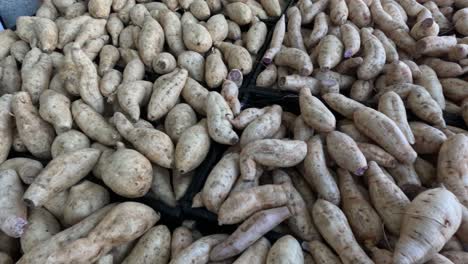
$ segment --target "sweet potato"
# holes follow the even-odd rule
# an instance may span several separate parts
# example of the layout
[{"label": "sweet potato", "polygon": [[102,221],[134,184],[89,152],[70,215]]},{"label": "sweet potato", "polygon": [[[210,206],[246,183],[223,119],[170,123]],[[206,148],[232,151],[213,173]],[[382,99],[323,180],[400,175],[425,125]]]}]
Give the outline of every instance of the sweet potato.
[{"label": "sweet potato", "polygon": [[[437,188],[423,192],[414,199],[408,207],[402,217],[402,222],[400,236],[395,248],[394,257],[394,262],[403,263],[423,263],[431,258],[437,253],[456,231],[461,224],[462,206],[451,192],[441,188]],[[429,234],[431,238],[426,238]]]},{"label": "sweet potato", "polygon": [[218,212],[218,224],[233,224],[241,222],[260,210],[268,209],[285,205],[287,201],[286,191],[282,185],[262,185],[243,192],[240,192],[230,195],[221,205]]},{"label": "sweet potato", "polygon": [[13,143],[14,121],[11,115],[13,97],[11,94],[7,94],[0,97],[0,136],[2,139],[2,143],[0,147],[0,164],[6,160],[8,156]]},{"label": "sweet potato", "polygon": [[183,174],[191,171],[198,167],[207,155],[210,147],[210,139],[206,122],[206,120],[202,120],[197,124],[189,128],[182,133],[179,139],[174,152],[175,158],[175,167],[179,172]]},{"label": "sweet potato", "polygon": [[166,74],[173,71],[176,67],[177,66],[177,62],[173,55],[167,52],[160,52],[153,61],[152,64],[153,69],[156,73],[161,74]]},{"label": "sweet potato", "polygon": [[81,100],[77,100],[72,103],[72,112],[73,118],[79,128],[90,138],[103,144],[111,146],[117,144],[115,143],[121,139],[121,137],[117,130],[113,127],[98,113],[96,111]]},{"label": "sweet potato", "polygon": [[192,231],[188,228],[184,226],[180,226],[175,229],[172,234],[171,245],[171,257],[174,258],[184,249],[191,245],[193,241]]},{"label": "sweet potato", "polygon": [[216,234],[214,235],[206,236],[201,238],[197,240],[187,247],[181,250],[180,253],[172,257],[170,264],[179,264],[186,263],[187,260],[193,263],[208,263],[210,256],[210,252],[215,246],[223,241],[227,238],[227,235],[221,234]]},{"label": "sweet potato", "polygon": [[351,175],[346,171],[342,169],[338,169],[340,193],[341,193],[343,200],[343,210],[358,241],[359,241],[369,248],[376,245],[383,237],[383,231],[380,218],[376,211],[372,207],[370,203],[366,200],[359,190]]},{"label": "sweet potato", "polygon": [[282,111],[281,107],[277,105],[273,105],[262,115],[256,119],[251,122],[244,130],[240,139],[241,146],[245,146],[249,143],[259,139],[268,138],[270,137],[278,130],[281,123],[281,119]]},{"label": "sweet potato", "polygon": [[359,67],[357,72],[358,78],[364,80],[368,80],[373,78],[377,76],[382,70],[386,60],[386,55],[385,50],[381,42],[372,34],[368,28],[363,28],[365,29],[361,29],[361,37],[363,45],[365,55],[363,56],[364,60],[363,64]]},{"label": "sweet potato", "polygon": [[[18,37],[16,33],[10,29],[6,29],[0,33],[0,47],[1,45],[0,52],[0,59],[2,59],[7,56],[8,56],[9,53],[11,48],[14,47],[14,43],[18,40]],[[25,42],[27,42],[26,39]]]},{"label": "sweet potato", "polygon": [[363,108],[354,112],[354,121],[357,128],[370,138],[372,139],[397,159],[402,162],[412,163],[416,158],[417,154],[411,147],[399,128],[398,128],[394,122],[384,115],[376,111],[369,108]]},{"label": "sweet potato", "polygon": [[48,54],[42,53],[38,48],[34,48],[29,52],[27,53],[23,61],[23,65],[21,69],[22,89],[30,94],[33,103],[38,103],[40,94],[49,87],[49,84],[52,72],[52,63],[51,59]]},{"label": "sweet potato", "polygon": [[290,210],[286,207],[279,207],[276,208],[260,211],[251,216],[245,221],[226,239],[224,241],[213,248],[210,253],[210,260],[215,261],[223,260],[238,254],[250,246],[266,233],[290,216]]},{"label": "sweet potato", "polygon": [[354,112],[360,109],[365,107],[364,105],[341,94],[335,93],[329,93],[322,96],[325,101],[331,108],[347,118],[352,119],[353,117]]},{"label": "sweet potato", "polygon": [[232,126],[229,120],[233,118],[233,114],[230,108],[225,100],[219,93],[215,92],[210,92],[207,97],[206,102],[206,106],[207,120],[208,130],[211,138],[217,142],[224,144],[233,145],[237,143],[239,139],[236,133],[233,131]]},{"label": "sweet potato", "polygon": [[334,179],[326,165],[326,161],[322,141],[318,135],[311,138],[307,143],[307,154],[304,161],[304,168],[305,172],[304,176],[307,181],[312,187],[319,195],[323,199],[327,200],[335,204],[340,204],[340,193],[337,184]]},{"label": "sweet potato", "polygon": [[267,264],[290,263],[304,263],[304,258],[301,247],[299,243],[295,238],[290,235],[286,235],[277,240],[272,246],[268,254],[266,262]]},{"label": "sweet potato", "polygon": [[40,158],[50,158],[51,156],[50,148],[54,137],[55,136],[54,129],[40,117],[38,112],[32,102],[31,98],[27,92],[18,92],[13,96],[13,100],[11,104],[12,111],[15,116],[16,124],[20,137],[28,150],[34,155]]},{"label": "sweet potato", "polygon": [[339,255],[340,259],[345,263],[373,263],[355,239],[345,215],[337,206],[325,200],[319,199],[314,205],[313,211],[314,213],[314,221],[319,231],[324,238]]},{"label": "sweet potato", "polygon": [[340,39],[333,35],[327,35],[320,41],[317,61],[320,68],[325,70],[333,68],[341,62],[343,56],[344,50],[344,46]]},{"label": "sweet potato", "polygon": [[128,256],[125,259],[122,263],[126,264],[133,263],[144,263],[148,262],[164,263],[168,263],[170,256],[171,234],[169,230],[166,226],[162,225],[158,225],[148,230],[139,240]]},{"label": "sweet potato", "polygon": [[465,166],[467,157],[466,144],[468,144],[468,139],[466,135],[458,134],[448,138],[442,145],[439,152],[439,156],[437,168],[437,177],[439,182],[443,183],[445,187],[456,195],[459,200],[463,205],[467,206],[468,202],[468,194],[466,190],[466,184],[464,182],[467,175]]},{"label": "sweet potato", "polygon": [[365,174],[368,178],[369,192],[372,203],[379,214],[386,228],[393,234],[398,235],[400,230],[402,215],[409,204],[409,200],[400,188],[387,177],[375,162],[371,161],[369,164],[369,168]]},{"label": "sweet potato", "polygon": [[394,92],[390,91],[382,95],[379,100],[378,110],[383,113],[395,122],[398,127],[405,136],[407,140],[410,144],[414,144],[415,138],[409,126],[407,119],[405,107],[403,102],[399,95]]},{"label": "sweet potato", "polygon": [[262,237],[244,251],[233,263],[234,264],[261,264],[266,262],[268,253],[271,247],[270,243],[266,238]]},{"label": "sweet potato", "polygon": [[300,106],[303,119],[309,126],[318,131],[323,132],[329,132],[335,129],[336,121],[334,116],[322,102],[312,95],[310,90],[306,88],[302,88],[300,92],[299,101]]},{"label": "sweet potato", "polygon": [[[159,214],[149,207],[140,203],[132,202],[124,202],[112,208],[106,216],[86,235],[74,241],[63,248],[59,252],[55,252],[48,257],[48,261],[52,263],[84,262],[86,261],[93,262],[109,252],[113,247],[133,240],[142,235],[160,219]],[[128,232],[114,232],[118,230],[131,230]]]},{"label": "sweet potato", "polygon": [[196,124],[197,120],[196,114],[192,108],[188,104],[182,103],[177,105],[171,109],[166,117],[164,125],[166,131],[169,136],[175,142],[177,142],[182,134],[190,127]]},{"label": "sweet potato", "polygon": [[181,53],[180,53],[177,59],[177,63],[180,68],[185,69],[187,70],[190,77],[193,78],[198,81],[202,81],[204,80],[205,72],[205,60],[203,56],[196,52],[192,51],[185,51]]},{"label": "sweet potato", "polygon": [[178,98],[184,86],[187,79],[188,74],[187,70],[183,69],[177,69],[172,72],[168,74],[162,76],[158,78],[155,82],[153,86],[153,92],[150,100],[148,106],[148,118],[151,122],[159,119],[163,116],[175,105]]},{"label": "sweet potato", "polygon": [[[260,165],[278,167],[291,167],[296,165],[304,159],[307,153],[307,146],[304,141],[292,140],[266,139],[261,139],[247,144],[242,150],[240,156],[240,170],[242,179],[247,180],[254,180],[256,173],[256,164]],[[281,148],[281,153],[276,151]]]},{"label": "sweet potato", "polygon": [[55,138],[53,143],[51,147],[51,153],[53,158],[54,158],[62,154],[72,152],[76,150],[90,147],[90,140],[82,133],[78,131],[74,130],[70,130],[66,132],[59,135]]},{"label": "sweet potato", "polygon": [[98,160],[100,153],[98,149],[86,148],[63,154],[52,160],[39,174],[26,191],[23,198],[26,203],[31,207],[37,207],[42,205],[48,201],[52,197],[58,193],[74,185],[88,174],[92,169]]},{"label": "sweet potato", "polygon": [[299,49],[293,48],[282,48],[276,55],[274,61],[277,66],[285,66],[290,67],[296,70],[300,75],[307,76],[311,74],[313,69],[313,65],[308,54],[303,51]]},{"label": "sweet potato", "polygon": [[465,263],[468,259],[468,253],[463,251],[445,251],[441,253],[441,254],[452,261],[455,264],[461,264]]},{"label": "sweet potato", "polygon": [[8,56],[0,62],[0,66],[2,73],[0,77],[0,86],[2,87],[0,90],[0,94],[4,94],[9,93],[13,94],[21,89],[21,85],[22,83],[21,78],[21,74],[14,57],[12,56]]},{"label": "sweet potato", "polygon": [[333,131],[328,134],[326,138],[327,150],[330,155],[338,165],[338,166],[347,170],[358,176],[362,176],[367,168],[367,164],[366,159],[354,140],[346,134],[337,131]]},{"label": "sweet potato", "polygon": [[206,181],[201,193],[203,202],[207,209],[215,213],[217,213],[223,202],[228,197],[229,193],[233,186],[240,173],[239,168],[239,153],[231,153],[224,156],[215,166],[211,171]]},{"label": "sweet potato", "polygon": [[0,228],[2,232],[11,237],[17,238],[22,236],[28,223],[27,218],[27,211],[26,204],[21,200],[24,190],[20,178],[14,170],[8,169],[0,171],[0,182],[3,190],[0,196],[1,203],[0,208]]},{"label": "sweet potato", "polygon": [[417,88],[412,90],[409,95],[407,99],[407,104],[414,114],[423,120],[430,123],[444,127],[445,127],[445,120],[443,119],[442,110],[439,105],[424,88]]},{"label": "sweet potato", "polygon": [[27,253],[38,244],[39,244],[47,240],[56,234],[61,230],[59,222],[57,220],[50,212],[43,208],[33,208],[28,217],[28,225],[24,233],[21,237],[21,247],[23,252]]},{"label": "sweet potato", "polygon": [[199,53],[203,53],[209,50],[213,43],[211,36],[207,29],[201,25],[196,23],[187,23],[183,25],[182,35],[183,37],[183,42],[188,49]]},{"label": "sweet potato", "polygon": [[69,194],[65,206],[63,210],[63,224],[67,226],[73,225],[79,222],[108,204],[110,200],[109,193],[104,187],[86,180],[70,188]]},{"label": "sweet potato", "polygon": [[316,239],[320,239],[320,236],[317,231],[315,227],[311,216],[309,212],[307,207],[306,202],[298,191],[293,185],[292,181],[288,174],[284,171],[280,170],[274,170],[273,173],[273,182],[276,184],[282,184],[288,198],[287,205],[290,210],[292,215],[287,221],[288,226],[294,234],[302,239],[310,241]]}]

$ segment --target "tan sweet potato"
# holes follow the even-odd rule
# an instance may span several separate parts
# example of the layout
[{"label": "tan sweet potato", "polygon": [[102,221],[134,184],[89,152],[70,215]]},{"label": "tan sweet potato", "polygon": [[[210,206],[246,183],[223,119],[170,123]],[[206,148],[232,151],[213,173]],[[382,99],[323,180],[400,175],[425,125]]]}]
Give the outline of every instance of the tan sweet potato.
[{"label": "tan sweet potato", "polygon": [[411,147],[403,134],[393,121],[384,115],[370,108],[363,108],[354,112],[354,122],[357,128],[367,136],[372,139],[398,160],[402,162],[412,163],[416,158],[417,154]]},{"label": "tan sweet potato", "polygon": [[241,192],[236,193],[229,196],[227,198],[221,205],[218,212],[218,220],[219,224],[233,224],[241,222],[260,210],[268,209],[285,205],[287,201],[286,191],[282,185],[273,185],[263,185]]},{"label": "tan sweet potato", "polygon": [[381,223],[381,219],[370,203],[366,200],[359,190],[351,175],[346,171],[342,169],[338,169],[339,183],[340,191],[343,201],[343,210],[355,235],[357,240],[364,244],[367,248],[371,248],[377,244],[383,237],[383,229]]},{"label": "tan sweet potato", "polygon": [[465,180],[467,176],[466,166],[467,152],[466,144],[468,144],[468,139],[466,135],[458,134],[448,138],[442,145],[439,152],[439,156],[437,168],[437,177],[439,182],[443,183],[445,187],[456,195],[459,200],[463,205],[467,206],[468,202],[468,196]]},{"label": "tan sweet potato", "polygon": [[300,92],[299,101],[302,116],[306,124],[307,124],[314,129],[321,132],[329,132],[335,129],[336,121],[334,116],[322,102],[312,95],[310,90],[306,88],[302,88]]},{"label": "tan sweet potato", "polygon": [[162,76],[158,78],[155,82],[153,86],[153,92],[150,100],[148,106],[148,119],[153,121],[159,119],[164,115],[175,105],[178,98],[184,86],[187,79],[188,74],[187,70],[183,69],[177,69],[172,72],[168,74]]},{"label": "tan sweet potato", "polygon": [[[437,253],[456,231],[460,225],[462,213],[462,206],[451,192],[441,188],[436,188],[424,192],[419,195],[411,202],[402,218],[400,237],[396,245],[394,255],[394,262],[403,263],[423,263],[433,257]],[[429,234],[430,238],[426,238]]]},{"label": "tan sweet potato", "polygon": [[149,262],[164,263],[168,263],[170,258],[171,233],[167,227],[163,225],[158,225],[148,230],[139,240],[128,256],[124,260],[122,263],[126,264],[133,263],[145,263]]},{"label": "tan sweet potato", "polygon": [[63,224],[67,226],[73,225],[79,222],[108,204],[110,200],[109,193],[104,187],[86,180],[72,187],[69,192],[68,197],[63,210]]},{"label": "tan sweet potato", "polygon": [[73,118],[77,125],[89,138],[99,142],[100,143],[111,146],[117,144],[115,143],[121,139],[121,137],[117,130],[106,121],[103,116],[102,116],[89,106],[81,100],[77,100],[72,103],[72,112]]},{"label": "tan sweet potato", "polygon": [[304,258],[301,247],[299,243],[295,238],[290,235],[286,235],[277,240],[272,246],[268,254],[266,262],[268,264],[290,263],[304,263]]},{"label": "tan sweet potato", "polygon": [[386,228],[393,234],[398,235],[400,231],[401,221],[403,213],[409,204],[409,200],[400,188],[386,176],[375,162],[371,161],[369,164],[369,168],[365,174],[368,178],[369,192],[372,203],[379,214]]},{"label": "tan sweet potato", "polygon": [[[304,141],[292,140],[266,139],[261,139],[247,144],[242,150],[240,154],[240,170],[242,179],[247,180],[254,180],[257,171],[256,164],[260,165],[278,167],[291,167],[296,165],[304,159],[307,153],[307,146]],[[282,152],[278,152],[279,148]]]},{"label": "tan sweet potato", "polygon": [[310,139],[307,143],[307,147],[308,151],[304,161],[304,168],[305,172],[304,176],[307,181],[311,186],[319,195],[323,199],[327,200],[335,204],[340,204],[340,193],[337,184],[334,179],[327,167],[323,145],[322,141],[318,135],[316,135]]},{"label": "tan sweet potato", "polygon": [[234,264],[260,264],[264,263],[267,259],[267,255],[271,247],[270,243],[266,238],[262,237],[244,251],[233,263]]},{"label": "tan sweet potato", "polygon": [[292,181],[288,174],[284,171],[280,170],[274,170],[273,173],[273,182],[276,184],[282,184],[285,190],[287,197],[289,197],[287,205],[290,210],[292,215],[287,221],[288,226],[294,234],[302,239],[310,241],[316,239],[320,239],[320,236],[317,231],[315,227],[311,216],[308,210],[305,200],[294,186]]},{"label": "tan sweet potato", "polygon": [[[149,207],[140,203],[132,202],[124,202],[112,208],[106,216],[86,235],[81,238],[74,241],[63,248],[59,252],[55,252],[48,257],[48,261],[55,263],[84,262],[86,261],[93,262],[109,252],[113,247],[133,240],[142,235],[160,219],[159,214]],[[122,230],[131,230],[128,232],[114,232],[119,229]]]},{"label": "tan sweet potato", "polygon": [[50,150],[53,139],[55,135],[53,128],[40,117],[38,112],[31,100],[31,98],[27,92],[18,92],[13,96],[13,100],[11,104],[13,114],[15,115],[16,125],[20,137],[28,150],[34,155],[40,158],[51,158],[51,150]]},{"label": "tan sweet potato", "polygon": [[353,139],[347,135],[341,132],[337,131],[333,131],[328,134],[326,138],[327,149],[329,154],[340,167],[346,169],[354,174],[359,176],[363,175],[367,168],[367,163],[365,157]]},{"label": "tan sweet potato", "polygon": [[24,253],[28,252],[37,245],[47,240],[56,234],[61,230],[59,222],[57,220],[50,212],[43,208],[33,208],[28,217],[28,225],[24,233],[21,237],[21,247]]},{"label": "tan sweet potato", "polygon": [[58,193],[74,185],[88,174],[92,169],[96,163],[101,153],[99,150],[91,148],[86,148],[84,149],[80,149],[73,152],[62,154],[51,161],[38,175],[32,184],[28,188],[25,193],[23,198],[29,207],[37,207],[42,205],[48,201],[52,197]]},{"label": "tan sweet potato", "polygon": [[207,209],[215,213],[217,213],[223,202],[228,197],[229,193],[238,177],[240,173],[239,168],[239,153],[231,153],[226,155],[217,163],[208,176],[201,194],[202,195],[203,203]]},{"label": "tan sweet potato", "polygon": [[11,237],[17,238],[22,236],[28,223],[27,218],[27,211],[26,204],[22,200],[22,196],[25,188],[22,185],[21,180],[15,171],[10,169],[0,171],[0,182],[3,190],[0,196],[0,228],[2,232]]},{"label": "tan sweet potato", "polygon": [[339,255],[340,259],[345,263],[373,263],[371,259],[366,254],[356,240],[352,232],[346,217],[339,207],[325,200],[319,199],[314,205],[313,211],[314,213],[314,221],[319,231],[324,238]]},{"label": "tan sweet potato", "polygon": [[261,211],[253,215],[245,221],[226,239],[224,241],[213,248],[210,253],[210,260],[215,261],[223,260],[238,254],[250,246],[266,233],[290,216],[290,210],[286,207],[280,207]]}]

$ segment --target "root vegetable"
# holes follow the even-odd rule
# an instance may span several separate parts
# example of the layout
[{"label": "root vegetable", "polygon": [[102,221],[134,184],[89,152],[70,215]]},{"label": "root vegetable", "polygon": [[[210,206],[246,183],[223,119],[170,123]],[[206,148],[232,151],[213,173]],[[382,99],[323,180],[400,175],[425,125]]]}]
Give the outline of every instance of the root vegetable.
[{"label": "root vegetable", "polygon": [[175,156],[175,169],[179,171],[181,174],[190,172],[199,166],[206,157],[210,148],[210,143],[211,143],[206,122],[206,120],[202,120],[197,124],[185,130],[181,135],[176,146],[174,154]]},{"label": "root vegetable", "polygon": [[401,220],[406,209],[410,202],[409,200],[400,188],[387,177],[375,162],[371,161],[369,164],[369,168],[365,174],[368,178],[369,192],[372,203],[379,214],[386,228],[393,234],[398,235],[400,232]]},{"label": "root vegetable", "polygon": [[219,244],[226,240],[227,235],[221,234],[216,234],[214,235],[206,236],[201,238],[197,240],[187,247],[181,250],[180,253],[172,257],[170,264],[179,264],[188,263],[185,261],[189,261],[193,263],[208,263],[210,256],[210,252],[213,252],[213,249]]},{"label": "root vegetable", "polygon": [[[63,248],[59,252],[55,252],[46,259],[52,263],[82,262],[86,261],[93,262],[109,252],[114,247],[133,240],[142,235],[160,219],[159,214],[149,207],[140,203],[132,202],[124,202],[112,208],[106,216],[85,236],[74,241]],[[129,230],[129,232],[115,232],[118,230]]]},{"label": "root vegetable", "polygon": [[122,263],[124,264],[135,263],[145,263],[149,262],[162,263],[168,263],[170,258],[171,233],[167,227],[163,225],[158,225],[148,230],[139,240],[128,256],[125,259]]},{"label": "root vegetable", "polygon": [[177,69],[172,72],[168,74],[162,76],[158,78],[155,82],[153,86],[153,92],[151,96],[148,106],[148,119],[152,121],[158,120],[163,116],[175,105],[178,98],[184,86],[187,79],[188,74],[187,70],[183,69]]},{"label": "root vegetable", "polygon": [[2,232],[11,237],[17,238],[22,236],[24,233],[28,223],[27,218],[27,211],[26,204],[22,201],[22,197],[24,190],[20,178],[14,170],[7,169],[7,170],[0,171],[0,182],[3,190],[0,196],[0,228]]},{"label": "root vegetable", "polygon": [[233,130],[230,121],[233,117],[233,113],[225,100],[219,93],[215,92],[210,92],[207,97],[206,102],[206,106],[207,120],[208,130],[211,138],[217,142],[229,145],[233,145],[237,143],[239,139],[237,135]]},{"label": "root vegetable", "polygon": [[217,213],[219,209],[224,201],[228,196],[232,188],[240,173],[239,168],[239,153],[231,153],[224,156],[216,165],[209,174],[202,191],[202,195],[203,203],[206,207],[206,208],[212,212]]},{"label": "root vegetable", "polygon": [[304,168],[305,172],[304,176],[307,181],[318,194],[321,199],[327,200],[335,204],[340,204],[340,193],[336,182],[327,167],[323,145],[321,140],[319,136],[313,136],[307,143],[307,154],[304,161]]},{"label": "root vegetable", "polygon": [[273,244],[268,254],[266,262],[267,264],[290,263],[296,263],[300,264],[304,263],[304,258],[301,247],[298,241],[294,237],[287,235],[282,237]]},{"label": "root vegetable", "polygon": [[319,199],[314,205],[313,211],[314,213],[314,221],[319,231],[324,238],[339,255],[340,259],[345,263],[373,263],[355,239],[345,215],[337,206],[325,200]]},{"label": "root vegetable", "polygon": [[339,183],[340,191],[343,201],[343,210],[358,241],[362,242],[368,249],[376,245],[383,237],[384,231],[381,224],[381,219],[370,203],[367,201],[359,190],[351,175],[346,171],[342,169],[338,169]]},{"label": "root vegetable", "polygon": [[[303,141],[293,140],[263,139],[248,143],[242,150],[240,156],[240,169],[243,180],[254,180],[256,173],[256,164],[261,165],[279,167],[281,168],[294,166],[301,162],[305,157],[307,153],[307,146]],[[276,151],[280,149],[282,151]]]},{"label": "root vegetable", "polygon": [[461,224],[462,207],[455,196],[451,192],[441,188],[437,188],[423,192],[414,199],[408,207],[402,217],[402,222],[400,236],[395,248],[394,257],[394,262],[403,263],[423,263],[431,258],[437,253],[456,231]]},{"label": "root vegetable", "polygon": [[393,121],[384,115],[376,111],[369,108],[364,108],[356,111],[354,114],[354,122],[357,128],[367,136],[372,139],[398,160],[402,162],[411,163],[416,159],[417,154],[411,147],[403,134]]},{"label": "root vegetable", "polygon": [[86,134],[89,138],[99,142],[105,145],[111,146],[115,145],[117,141],[121,140],[121,137],[117,130],[108,123],[102,116],[81,100],[78,100],[72,103],[72,113],[74,120],[79,128]]},{"label": "root vegetable", "polygon": [[336,121],[334,116],[322,102],[312,95],[310,89],[302,88],[300,92],[299,100],[302,116],[307,125],[318,131],[325,132],[329,132],[335,129]]},{"label": "root vegetable", "polygon": [[467,149],[468,139],[466,135],[458,134],[448,138],[442,145],[439,152],[439,156],[437,168],[437,177],[439,182],[443,183],[446,188],[455,194],[459,200],[463,205],[468,206],[468,195],[465,180],[468,176],[465,165],[468,157]]},{"label": "root vegetable", "polygon": [[152,162],[153,162],[160,166],[167,168],[171,168],[174,162],[174,146],[168,135],[160,131],[153,128],[135,126],[121,113],[114,113],[114,122],[120,134],[134,146],[139,151],[136,153],[141,153]]},{"label": "root vegetable", "polygon": [[16,125],[19,135],[29,152],[40,158],[51,158],[51,152],[50,148],[55,134],[53,128],[40,117],[38,112],[31,100],[31,98],[27,92],[18,92],[13,96],[13,100],[11,104],[13,114],[15,115]]},{"label": "root vegetable", "polygon": [[54,158],[62,154],[68,153],[73,151],[90,147],[90,140],[82,133],[76,130],[70,130],[59,135],[55,138],[51,147],[51,153],[53,158]]},{"label": "root vegetable", "polygon": [[60,192],[67,189],[75,184],[85,177],[92,169],[98,160],[101,153],[99,150],[91,148],[85,148],[61,155],[52,160],[38,175],[33,182],[28,188],[25,193],[23,199],[28,206],[33,207],[38,207],[44,205],[47,201]]},{"label": "root vegetable", "polygon": [[21,238],[21,246],[22,250],[26,253],[31,251],[35,246],[42,243],[52,237],[56,234],[60,232],[61,228],[59,223],[57,220],[50,212],[43,208],[36,208],[32,209],[28,218],[28,226],[25,231]]},{"label": "root vegetable", "polygon": [[109,204],[110,198],[109,193],[104,187],[86,180],[76,185],[71,188],[70,189],[66,204],[63,209],[63,224],[67,226],[71,226],[79,222],[100,209]]},{"label": "root vegetable", "polygon": [[288,199],[284,188],[282,185],[262,185],[245,191],[236,193],[229,196],[227,198],[221,205],[218,212],[218,221],[219,225],[240,223],[258,211],[282,206],[286,204]]},{"label": "root vegetable", "polygon": [[274,209],[264,210],[256,213],[245,221],[224,241],[213,248],[210,253],[210,260],[215,261],[223,260],[238,254],[250,246],[266,233],[290,216],[290,210],[286,207],[279,207]]}]

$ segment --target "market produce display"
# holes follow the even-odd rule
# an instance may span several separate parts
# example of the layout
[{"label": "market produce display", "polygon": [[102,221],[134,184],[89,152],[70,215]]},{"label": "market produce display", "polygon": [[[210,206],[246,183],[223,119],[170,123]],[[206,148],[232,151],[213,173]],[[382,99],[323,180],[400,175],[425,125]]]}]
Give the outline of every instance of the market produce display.
[{"label": "market produce display", "polygon": [[0,264],[67,263],[147,263],[324,264],[329,263],[468,264],[468,0],[161,0],[44,0],[34,16],[17,17],[16,28],[0,31],[0,243]]}]

